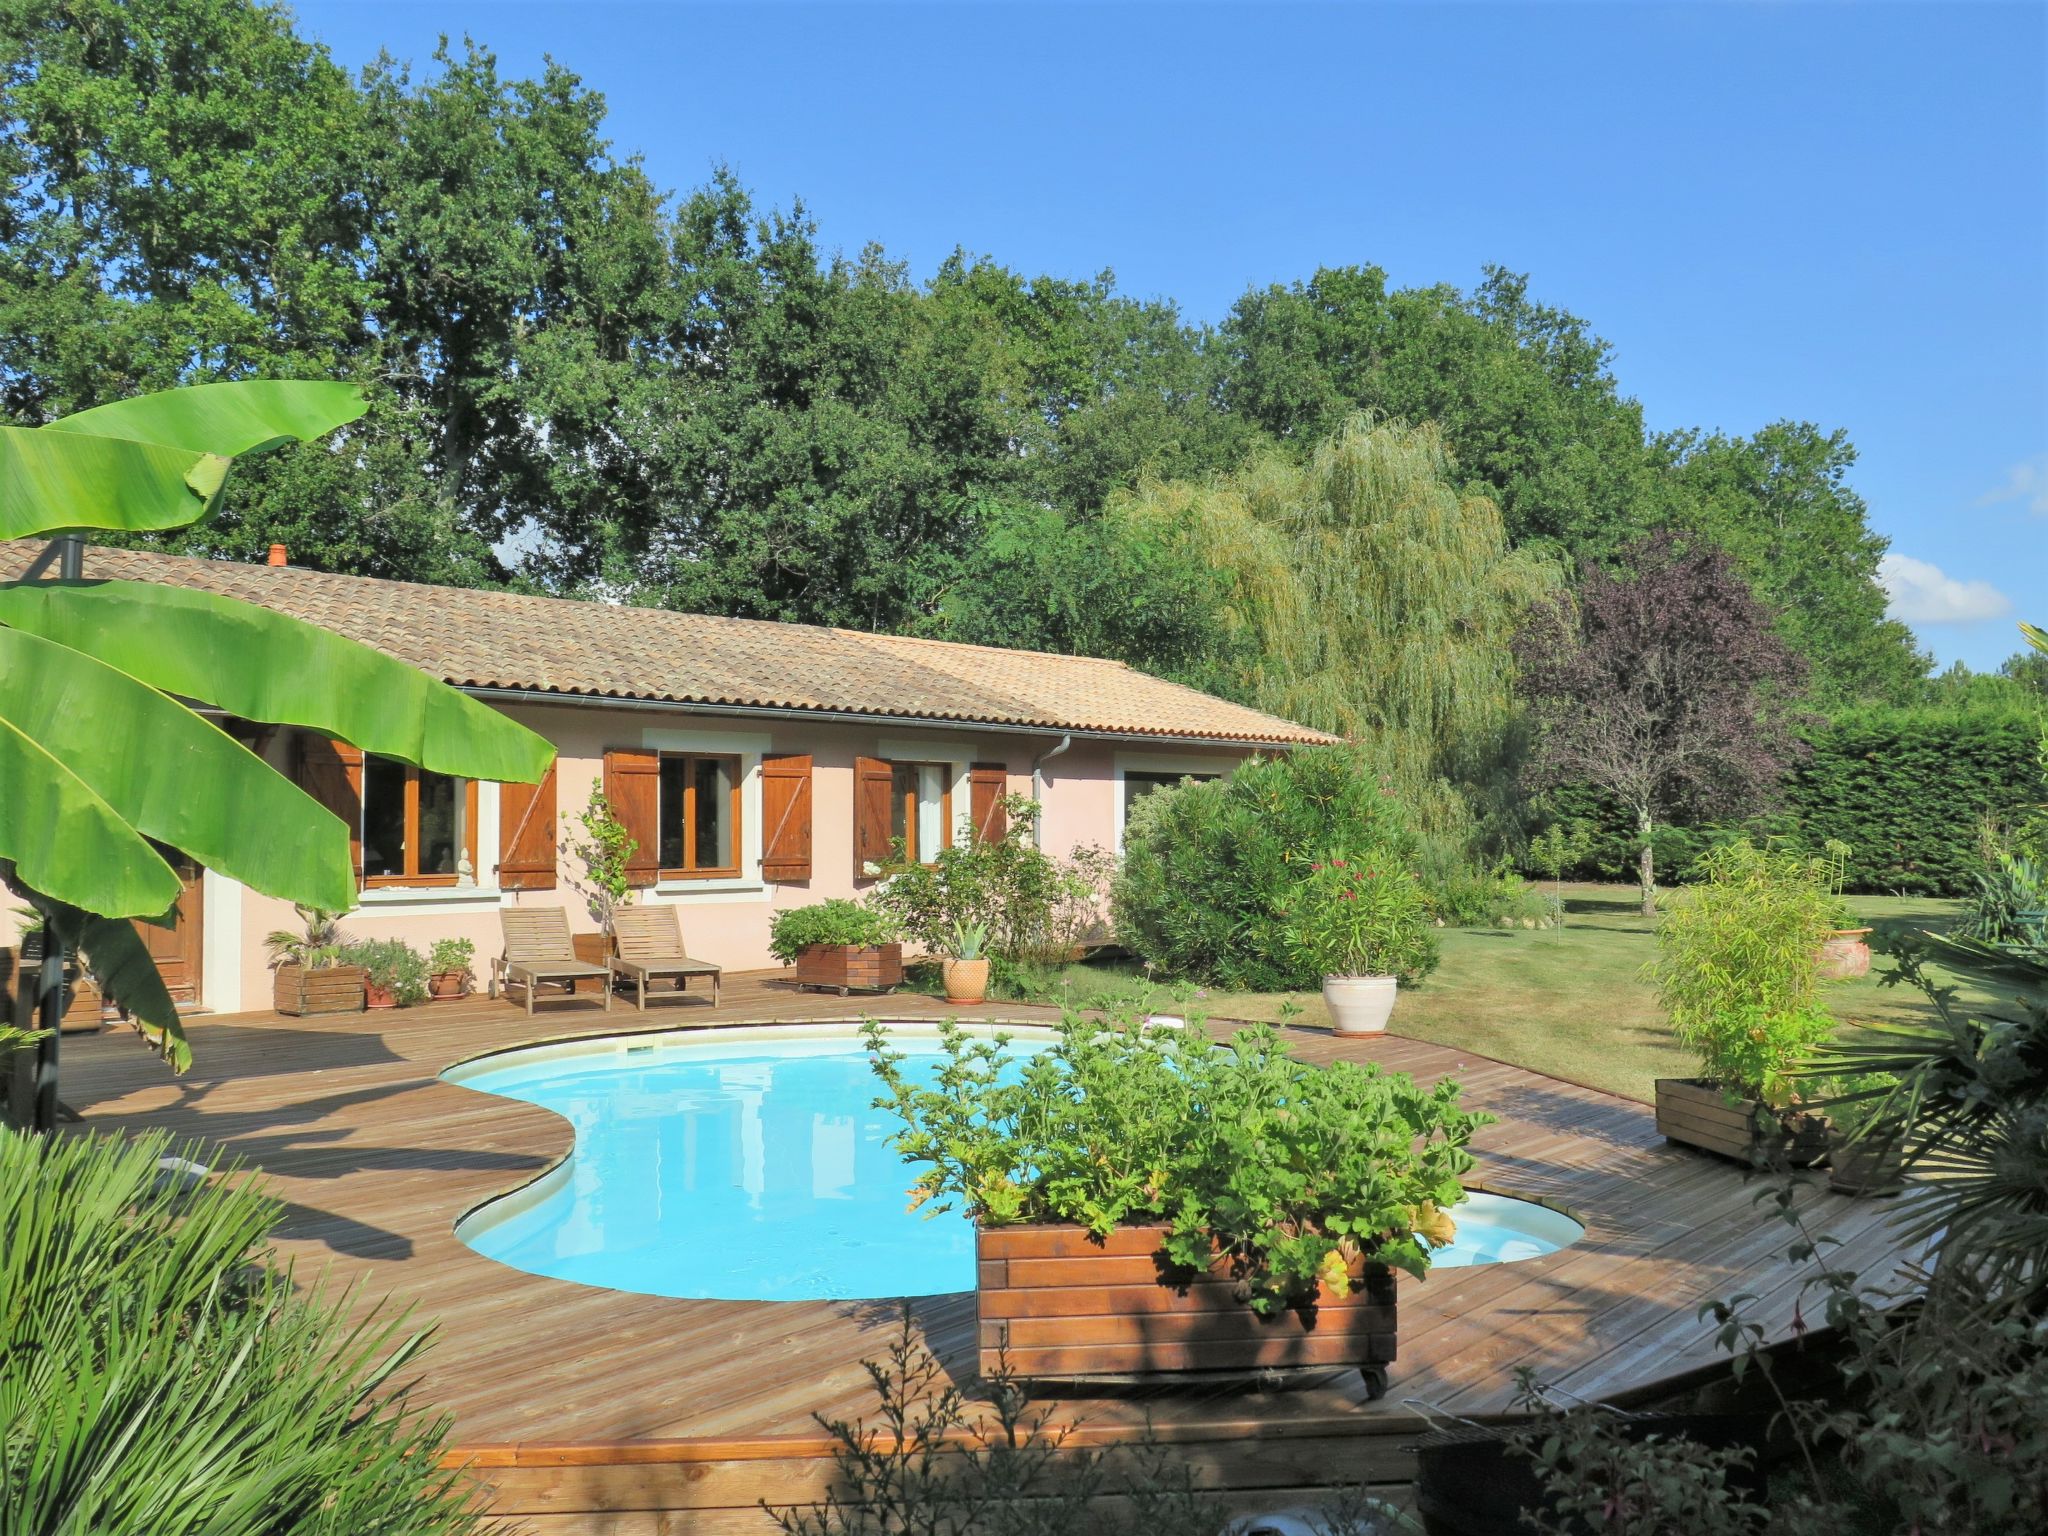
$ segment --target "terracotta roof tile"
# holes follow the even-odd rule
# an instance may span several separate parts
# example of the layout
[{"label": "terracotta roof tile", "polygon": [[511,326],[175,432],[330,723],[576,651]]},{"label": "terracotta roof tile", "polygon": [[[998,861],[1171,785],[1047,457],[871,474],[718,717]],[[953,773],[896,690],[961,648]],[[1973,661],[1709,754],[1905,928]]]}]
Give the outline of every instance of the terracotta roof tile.
[{"label": "terracotta roof tile", "polygon": [[[744,708],[806,710],[1127,735],[1303,745],[1333,739],[1302,726],[1140,672],[1118,662],[773,622],[726,618],[492,591],[451,588],[136,551],[92,548],[86,557],[85,575],[165,582],[241,598],[336,630],[458,685]],[[40,546],[0,543],[0,573],[19,574]]]}]

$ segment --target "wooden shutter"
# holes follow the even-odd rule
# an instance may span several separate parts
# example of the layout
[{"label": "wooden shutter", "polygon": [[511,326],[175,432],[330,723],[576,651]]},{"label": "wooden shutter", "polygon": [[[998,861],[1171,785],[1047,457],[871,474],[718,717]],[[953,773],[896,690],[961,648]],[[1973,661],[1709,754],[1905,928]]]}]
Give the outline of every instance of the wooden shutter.
[{"label": "wooden shutter", "polygon": [[972,839],[977,842],[1002,839],[1007,829],[1005,802],[1008,789],[1008,770],[1003,764],[974,764],[970,770],[970,822]]},{"label": "wooden shutter", "polygon": [[357,886],[360,890],[364,872],[362,832],[363,753],[349,744],[301,732],[298,743],[298,785],[346,824],[349,830],[352,867]]},{"label": "wooden shutter", "polygon": [[892,766],[886,760],[858,757],[855,764],[854,801],[854,875],[857,880],[877,878],[866,867],[871,864],[885,869],[892,857],[890,832],[891,824]]},{"label": "wooden shutter", "polygon": [[812,756],[788,754],[764,757],[761,765],[763,830],[762,875],[765,880],[784,881],[810,880],[812,873]]},{"label": "wooden shutter", "polygon": [[603,790],[614,814],[635,842],[626,871],[628,885],[638,888],[655,885],[658,877],[659,831],[659,753],[651,749],[609,749],[604,753]]},{"label": "wooden shutter", "polygon": [[499,838],[497,881],[500,888],[515,890],[555,889],[557,882],[557,826],[558,818],[556,766],[552,761],[539,784],[507,782],[500,785]]}]

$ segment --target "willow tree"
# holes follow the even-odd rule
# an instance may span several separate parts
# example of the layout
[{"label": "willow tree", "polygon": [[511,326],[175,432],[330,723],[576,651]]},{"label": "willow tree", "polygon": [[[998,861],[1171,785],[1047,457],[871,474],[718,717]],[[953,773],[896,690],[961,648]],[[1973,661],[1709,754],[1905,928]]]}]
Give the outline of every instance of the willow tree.
[{"label": "willow tree", "polygon": [[1121,502],[1112,513],[1151,535],[1181,539],[1228,580],[1224,619],[1242,642],[1238,692],[1263,709],[1366,743],[1430,830],[1449,834],[1469,825],[1460,795],[1508,781],[1499,770],[1515,725],[1511,639],[1526,609],[1558,587],[1555,562],[1535,551],[1509,549],[1502,513],[1492,500],[1458,490],[1442,437],[1435,425],[1410,426],[1361,415],[1350,418],[1303,463],[1272,455],[1211,483],[1148,484]]}]

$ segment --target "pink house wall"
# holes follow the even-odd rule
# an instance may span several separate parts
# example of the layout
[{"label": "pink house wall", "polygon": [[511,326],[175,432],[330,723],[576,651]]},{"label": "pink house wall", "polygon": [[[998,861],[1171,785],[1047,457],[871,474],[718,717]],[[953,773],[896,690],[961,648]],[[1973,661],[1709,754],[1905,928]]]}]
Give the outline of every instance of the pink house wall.
[{"label": "pink house wall", "polygon": [[[1005,763],[1012,793],[1031,795],[1033,759],[1058,744],[1059,735],[973,728],[930,730],[884,720],[847,724],[584,705],[519,704],[504,710],[557,744],[558,811],[574,817],[601,778],[604,750],[621,747],[741,752],[743,769],[742,876],[737,882],[666,882],[636,899],[677,905],[689,951],[734,971],[769,967],[768,927],[775,910],[864,893],[874,882],[854,877],[852,816],[854,760],[861,756],[944,762],[955,767],[955,824],[967,813],[966,765],[977,762]],[[478,886],[463,891],[373,892],[344,925],[355,938],[402,938],[423,950],[443,937],[466,937],[476,945],[480,980],[500,945],[498,909],[512,904],[565,906],[572,930],[594,931],[596,924],[569,879],[582,873],[565,851],[555,891],[497,892],[494,789],[486,787],[480,818]],[[1060,857],[1089,843],[1111,849],[1119,839],[1119,765],[1159,769],[1184,764],[1189,771],[1224,771],[1252,749],[1180,748],[1136,738],[1128,743],[1077,740],[1043,764],[1041,838],[1046,851]],[[295,924],[289,905],[209,877],[208,923],[223,920],[226,932],[208,932],[205,1001],[215,1009],[249,1010],[269,1007],[271,984],[263,941],[268,932]],[[759,757],[789,751],[813,755],[813,877],[801,883],[760,880]],[[289,743],[273,745],[273,762],[288,763]]]}]

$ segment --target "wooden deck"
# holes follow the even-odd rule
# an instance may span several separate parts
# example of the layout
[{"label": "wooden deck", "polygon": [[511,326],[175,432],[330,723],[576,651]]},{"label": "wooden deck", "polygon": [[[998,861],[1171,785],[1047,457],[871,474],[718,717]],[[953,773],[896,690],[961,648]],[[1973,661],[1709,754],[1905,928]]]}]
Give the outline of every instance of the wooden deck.
[{"label": "wooden deck", "polygon": [[[456,1218],[491,1196],[527,1182],[570,1150],[570,1127],[548,1111],[440,1082],[450,1063],[533,1039],[679,1025],[862,1016],[937,1017],[946,1006],[925,998],[846,999],[799,992],[772,973],[732,979],[716,1011],[695,995],[604,1013],[595,998],[545,1002],[533,1021],[512,1005],[478,999],[389,1013],[297,1020],[264,1013],[194,1022],[194,1069],[176,1079],[123,1032],[65,1040],[63,1094],[94,1129],[164,1130],[260,1168],[288,1206],[279,1247],[305,1277],[319,1271],[414,1306],[440,1329],[421,1376],[423,1398],[453,1413],[461,1451],[509,1512],[535,1532],[603,1531],[621,1536],[762,1529],[755,1501],[816,1498],[831,1471],[812,1414],[856,1416],[872,1409],[862,1359],[879,1355],[896,1320],[892,1302],[743,1303],[652,1298],[536,1277],[482,1258],[453,1237]],[[1586,1398],[1633,1392],[1712,1363],[1716,1352],[1695,1314],[1700,1299],[1746,1291],[1778,1333],[1793,1328],[1802,1272],[1782,1259],[1791,1234],[1740,1169],[1663,1143],[1645,1107],[1450,1049],[1391,1036],[1364,1044],[1296,1028],[1293,1043],[1307,1059],[1367,1058],[1426,1080],[1456,1074],[1470,1104],[1500,1117],[1478,1137],[1478,1185],[1559,1203],[1588,1226],[1578,1245],[1530,1262],[1452,1270],[1400,1284],[1399,1358],[1387,1400],[1365,1403],[1354,1372],[1292,1392],[1219,1391],[1062,1401],[1060,1415],[1081,1425],[1075,1444],[1128,1438],[1147,1418],[1217,1485],[1281,1503],[1290,1489],[1405,1478],[1415,1399],[1467,1416],[1506,1410],[1517,1365]],[[1814,1227],[1844,1241],[1835,1262],[1876,1271],[1896,1261],[1887,1201],[1832,1197],[1817,1185],[1803,1197]],[[967,1293],[918,1301],[914,1311],[934,1352],[963,1380],[975,1367],[974,1297]],[[1050,1011],[1002,1008],[1019,1019]]]}]

